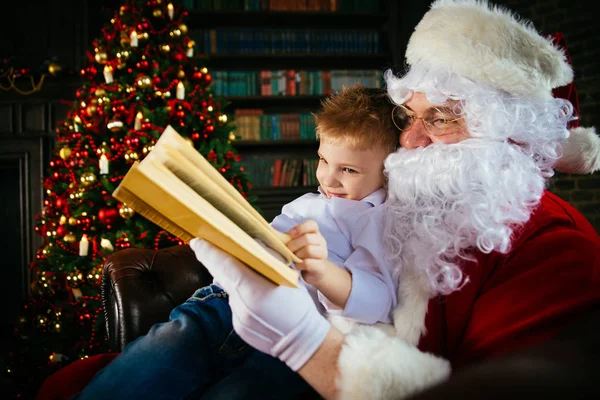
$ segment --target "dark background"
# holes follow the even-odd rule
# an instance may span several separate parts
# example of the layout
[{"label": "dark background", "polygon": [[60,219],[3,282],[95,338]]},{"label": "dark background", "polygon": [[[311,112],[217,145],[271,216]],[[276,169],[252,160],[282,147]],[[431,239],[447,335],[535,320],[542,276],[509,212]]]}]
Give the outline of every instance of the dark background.
[{"label": "dark background", "polygon": [[[56,123],[64,118],[69,107],[60,100],[72,100],[80,81],[76,77],[47,83],[41,92],[28,96],[0,91],[0,228],[0,251],[2,255],[0,286],[2,341],[9,335],[18,313],[19,305],[27,298],[29,289],[29,264],[42,240],[33,233],[33,217],[40,213],[42,198],[42,178],[53,147],[53,130]],[[122,3],[115,0],[62,0],[31,1],[23,0],[3,3],[0,42],[0,61],[4,58],[15,57],[21,65],[34,68],[53,58],[62,66],[78,70],[93,39],[101,35],[100,29]],[[543,35],[559,31],[565,34],[575,70],[575,83],[579,95],[582,126],[600,126],[600,35],[597,25],[599,14],[591,9],[592,1],[560,0],[502,0],[494,3],[508,6],[523,17],[530,19]],[[399,1],[387,0],[387,8],[390,12],[385,28],[388,32],[389,66],[401,69],[406,42],[414,27],[431,3],[425,0]],[[600,175],[575,176],[559,174],[551,180],[550,189],[574,205],[600,230]]]}]

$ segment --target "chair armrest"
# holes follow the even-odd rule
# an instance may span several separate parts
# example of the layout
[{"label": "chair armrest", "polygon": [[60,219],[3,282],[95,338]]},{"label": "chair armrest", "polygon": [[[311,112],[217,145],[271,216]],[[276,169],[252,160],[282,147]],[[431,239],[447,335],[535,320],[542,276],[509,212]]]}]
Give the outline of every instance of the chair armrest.
[{"label": "chair armrest", "polygon": [[132,248],[119,251],[108,257],[103,268],[101,291],[107,335],[110,348],[114,351],[122,351],[129,342],[146,333],[154,323],[167,321],[171,310],[189,298],[195,290],[211,283],[213,278],[196,258],[189,246],[183,245],[157,250]]}]

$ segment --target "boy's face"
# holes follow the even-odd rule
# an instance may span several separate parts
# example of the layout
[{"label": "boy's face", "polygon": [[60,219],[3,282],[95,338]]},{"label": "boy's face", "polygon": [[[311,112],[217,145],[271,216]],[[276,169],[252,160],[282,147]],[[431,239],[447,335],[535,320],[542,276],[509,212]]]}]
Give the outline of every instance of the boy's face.
[{"label": "boy's face", "polygon": [[321,141],[318,152],[320,159],[317,170],[316,175],[322,190],[327,198],[338,197],[354,200],[360,200],[384,186],[383,162],[389,153],[379,148],[367,150],[358,150],[350,148],[345,142],[329,143]]}]

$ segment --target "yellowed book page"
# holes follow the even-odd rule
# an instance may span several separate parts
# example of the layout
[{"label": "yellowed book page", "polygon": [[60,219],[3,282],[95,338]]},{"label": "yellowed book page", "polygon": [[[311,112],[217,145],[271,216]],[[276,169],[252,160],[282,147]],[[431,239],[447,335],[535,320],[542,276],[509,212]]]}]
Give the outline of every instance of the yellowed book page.
[{"label": "yellowed book page", "polygon": [[176,132],[171,126],[167,126],[154,147],[160,147],[164,144],[170,145],[180,151],[183,156],[201,170],[229,196],[233,201],[237,202],[240,206],[248,211],[259,223],[269,227],[279,237],[283,243],[287,243],[290,239],[289,235],[273,229],[260,213],[255,209],[252,206],[208,161]]},{"label": "yellowed book page", "polygon": [[182,182],[165,167],[149,159],[130,169],[120,185],[132,193],[157,212],[194,237],[199,237],[207,240],[245,263],[262,275],[279,285],[297,287],[298,273],[276,258],[247,234],[210,204]]},{"label": "yellowed book page", "polygon": [[252,214],[248,212],[246,208],[240,207],[238,202],[232,201],[225,191],[205,174],[202,170],[198,168],[167,142],[160,145],[156,145],[153,150],[144,161],[155,158],[164,165],[183,182],[215,207],[252,237],[260,239],[268,246],[283,256],[288,263],[301,261],[288,247],[284,244],[274,228],[269,225],[265,225],[256,220]]},{"label": "yellowed book page", "polygon": [[113,197],[124,203],[149,220],[157,225],[185,242],[189,242],[194,236],[175,224],[163,215],[159,213],[123,186],[119,186],[113,193]]}]

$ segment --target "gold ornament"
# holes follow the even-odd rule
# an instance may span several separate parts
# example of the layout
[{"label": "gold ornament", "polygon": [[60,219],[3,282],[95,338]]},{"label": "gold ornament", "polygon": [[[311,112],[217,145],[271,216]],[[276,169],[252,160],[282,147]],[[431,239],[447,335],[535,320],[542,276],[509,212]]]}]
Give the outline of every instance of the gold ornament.
[{"label": "gold ornament", "polygon": [[69,217],[68,220],[68,224],[74,226],[72,225],[76,225],[78,221],[77,218],[73,217]]},{"label": "gold ornament", "polygon": [[129,45],[130,43],[130,37],[125,33],[121,33],[120,39],[119,42],[121,46],[121,47],[125,47]]},{"label": "gold ornament", "polygon": [[133,162],[137,160],[138,160],[139,157],[138,154],[134,151],[129,150],[124,156],[126,161],[130,161]]},{"label": "gold ornament", "polygon": [[119,52],[116,55],[119,60],[126,60],[129,58],[130,54],[131,53],[127,50],[123,50]]},{"label": "gold ornament", "polygon": [[120,216],[125,219],[128,219],[132,217],[135,213],[135,211],[131,208],[125,204],[124,204],[120,207],[119,212]]},{"label": "gold ornament", "polygon": [[91,104],[87,107],[86,108],[86,114],[91,117],[97,113],[97,106],[93,104]]},{"label": "gold ornament", "polygon": [[126,63],[124,59],[120,58],[118,58],[116,62],[116,68],[120,70],[126,67]]},{"label": "gold ornament", "polygon": [[102,88],[97,88],[94,93],[96,97],[104,97],[106,95],[106,91]]},{"label": "gold ornament", "polygon": [[183,34],[179,28],[177,28],[170,32],[170,36],[174,38],[179,37]]},{"label": "gold ornament", "polygon": [[63,238],[64,241],[70,243],[72,243],[76,241],[76,238],[74,234],[70,233],[67,233]]},{"label": "gold ornament", "polygon": [[121,6],[119,12],[120,15],[123,16],[126,10],[126,7],[125,6]]},{"label": "gold ornament", "polygon": [[149,76],[145,75],[142,75],[138,77],[136,81],[136,84],[139,88],[144,89],[149,88],[152,84],[151,78]]},{"label": "gold ornament", "polygon": [[170,52],[170,46],[167,44],[163,44],[159,46],[160,51],[164,53],[166,53]]},{"label": "gold ornament", "polygon": [[50,63],[48,66],[48,72],[53,76],[60,72],[62,68],[59,64],[55,63]]},{"label": "gold ornament", "polygon": [[97,63],[102,64],[106,64],[108,57],[106,52],[102,49],[100,49],[96,48],[96,52],[94,57]]},{"label": "gold ornament", "polygon": [[161,17],[163,14],[161,9],[154,9],[153,12],[153,16],[157,18]]},{"label": "gold ornament", "polygon": [[123,127],[123,122],[119,120],[115,119],[113,119],[107,124],[107,128],[113,132],[119,132]]},{"label": "gold ornament", "polygon": [[179,28],[183,35],[187,34],[188,30],[187,26],[185,24],[181,24],[180,23]]},{"label": "gold ornament", "polygon": [[230,132],[229,135],[229,141],[235,141],[236,139],[236,137],[234,133],[232,132]]},{"label": "gold ornament", "polygon": [[68,147],[62,147],[59,152],[59,156],[64,160],[68,159],[72,152],[70,148]]},{"label": "gold ornament", "polygon": [[74,201],[79,204],[83,199],[83,195],[84,196],[86,192],[84,188],[80,188],[75,192],[71,193],[69,197]]},{"label": "gold ornament", "polygon": [[84,187],[88,187],[92,185],[96,182],[97,179],[94,173],[90,172],[85,172],[81,175],[80,180],[81,182]]},{"label": "gold ornament", "polygon": [[185,77],[185,71],[181,70],[179,70],[177,75],[178,79],[184,79]]},{"label": "gold ornament", "polygon": [[192,139],[188,137],[184,137],[184,139],[190,146],[194,147],[194,143]]}]

